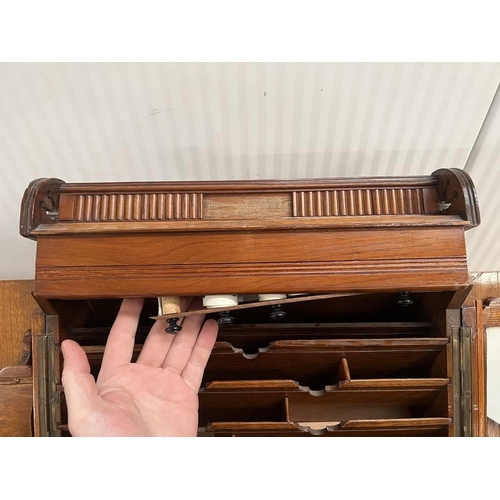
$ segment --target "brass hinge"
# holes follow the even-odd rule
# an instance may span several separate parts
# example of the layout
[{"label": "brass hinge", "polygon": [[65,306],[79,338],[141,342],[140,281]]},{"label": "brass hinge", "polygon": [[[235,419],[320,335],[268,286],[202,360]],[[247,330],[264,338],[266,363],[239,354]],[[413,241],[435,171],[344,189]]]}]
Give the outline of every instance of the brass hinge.
[{"label": "brass hinge", "polygon": [[49,436],[48,423],[48,415],[49,411],[48,400],[48,365],[47,342],[47,335],[42,335],[37,337],[37,375],[38,395],[39,427],[40,436],[45,437]]},{"label": "brass hinge", "polygon": [[472,387],[471,356],[471,327],[460,327],[461,362],[460,369],[461,373],[462,401],[462,414],[463,418],[462,423],[463,431],[463,435],[467,437],[472,437],[472,399],[471,395]]},{"label": "brass hinge", "polygon": [[468,437],[472,436],[472,403],[471,392],[472,384],[471,361],[471,327],[452,327],[453,379],[454,426],[454,435]]},{"label": "brass hinge", "polygon": [[61,393],[58,389],[58,385],[56,381],[56,365],[57,349],[54,334],[48,334],[48,355],[49,359],[48,386],[49,410],[49,420],[50,436],[57,436],[60,423],[60,413]]},{"label": "brass hinge", "polygon": [[60,413],[61,393],[58,389],[58,385],[56,379],[56,370],[57,348],[55,340],[55,334],[51,327],[50,317],[46,317],[46,323],[45,334],[37,337],[37,355],[38,359],[37,368],[37,376],[38,380],[40,436],[57,436],[60,422]]}]

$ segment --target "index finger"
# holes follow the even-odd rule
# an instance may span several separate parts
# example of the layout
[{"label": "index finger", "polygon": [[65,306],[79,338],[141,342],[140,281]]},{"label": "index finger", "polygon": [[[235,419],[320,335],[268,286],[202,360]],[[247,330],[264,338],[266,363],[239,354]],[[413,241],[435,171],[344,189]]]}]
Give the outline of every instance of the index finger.
[{"label": "index finger", "polygon": [[143,297],[136,299],[123,299],[120,309],[109,334],[104,353],[102,362],[101,369],[109,369],[119,365],[130,363],[132,358],[135,342],[135,338],[140,316],[144,301]]}]

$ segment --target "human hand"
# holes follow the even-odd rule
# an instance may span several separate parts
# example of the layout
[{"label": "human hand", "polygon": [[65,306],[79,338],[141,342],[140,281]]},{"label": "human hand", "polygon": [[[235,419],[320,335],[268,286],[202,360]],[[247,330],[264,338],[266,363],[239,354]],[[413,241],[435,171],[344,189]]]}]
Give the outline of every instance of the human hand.
[{"label": "human hand", "polygon": [[74,340],[64,340],[61,346],[64,359],[62,379],[68,410],[68,421],[70,433],[74,436],[196,436],[198,425],[198,394],[204,371],[217,336],[218,326],[216,320],[209,320],[203,324],[204,315],[195,315],[184,318],[182,331],[174,336],[165,332],[166,321],[157,321],[153,326],[135,363],[131,362],[136,332],[144,299],[124,299],[108,338],[99,374],[96,382],[90,372],[90,366],[84,350]]}]

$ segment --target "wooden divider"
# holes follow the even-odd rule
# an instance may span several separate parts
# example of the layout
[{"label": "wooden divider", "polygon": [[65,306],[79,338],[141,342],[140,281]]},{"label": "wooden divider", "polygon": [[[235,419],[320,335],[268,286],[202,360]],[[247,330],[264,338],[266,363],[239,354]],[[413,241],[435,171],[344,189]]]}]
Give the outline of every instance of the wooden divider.
[{"label": "wooden divider", "polygon": [[325,385],[333,383],[336,371],[343,357],[349,359],[350,376],[359,379],[382,378],[425,378],[448,343],[448,339],[385,339],[345,340],[330,339],[314,340],[283,340],[277,341],[255,353],[249,354],[227,343],[217,342],[205,372],[204,382],[216,380],[256,380],[264,377],[275,379],[293,379],[303,385]]},{"label": "wooden divider", "polygon": [[[237,436],[362,436],[366,435],[407,436],[411,435],[430,436],[446,435],[452,422],[447,403],[450,380],[446,377],[448,338],[431,336],[432,323],[423,323],[338,324],[309,325],[305,324],[283,325],[233,325],[227,330],[222,328],[207,367],[199,395],[200,407],[200,435]],[[73,338],[82,337],[85,351],[91,364],[93,375],[98,376],[109,328],[79,328],[73,330]],[[135,346],[133,360],[137,359],[142,346],[141,342]],[[140,328],[138,340],[145,340],[145,327]],[[67,432],[67,425],[62,421],[61,432]]]}]

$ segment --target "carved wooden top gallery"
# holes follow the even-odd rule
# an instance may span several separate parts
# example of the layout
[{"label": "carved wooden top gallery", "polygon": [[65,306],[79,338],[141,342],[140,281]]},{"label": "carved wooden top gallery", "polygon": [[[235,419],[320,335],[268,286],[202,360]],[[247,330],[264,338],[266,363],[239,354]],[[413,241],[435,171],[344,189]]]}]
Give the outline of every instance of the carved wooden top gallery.
[{"label": "carved wooden top gallery", "polygon": [[477,197],[469,175],[458,169],[441,169],[428,176],[385,178],[306,179],[286,181],[158,182],[67,184],[57,179],[37,179],[27,187],[22,204],[20,228],[21,235],[37,240],[35,294],[48,298],[96,298],[136,296],[197,295],[224,293],[320,293],[398,290],[431,290],[458,289],[468,286],[468,279],[464,231],[477,226],[480,221]]}]

